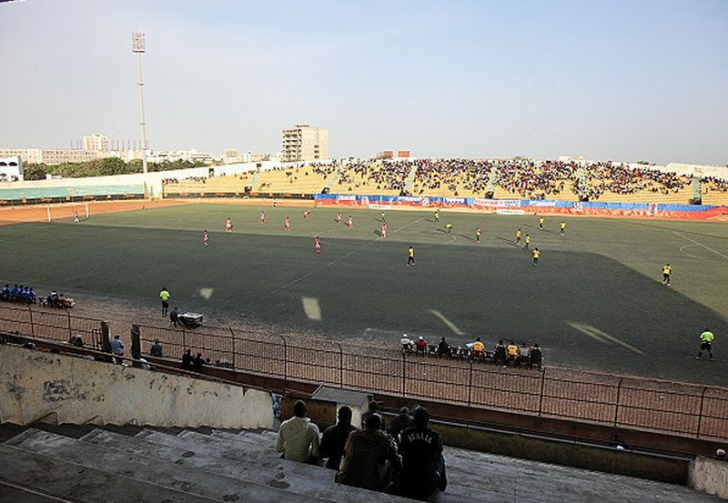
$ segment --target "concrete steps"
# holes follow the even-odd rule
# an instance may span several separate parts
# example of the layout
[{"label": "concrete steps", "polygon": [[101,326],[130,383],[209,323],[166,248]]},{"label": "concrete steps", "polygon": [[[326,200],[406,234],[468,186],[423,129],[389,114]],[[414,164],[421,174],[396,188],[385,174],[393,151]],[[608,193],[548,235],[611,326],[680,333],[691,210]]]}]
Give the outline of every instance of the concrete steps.
[{"label": "concrete steps", "polygon": [[[103,427],[60,425],[41,425],[45,430],[5,424],[0,427],[0,452],[0,502],[87,502],[110,501],[117,503],[236,501],[255,503],[280,502],[309,502],[378,503],[411,501],[405,499],[335,484],[333,470],[284,460],[275,451],[276,432],[267,431],[223,431],[206,428],[195,431],[175,429],[145,429],[135,426]],[[439,503],[699,503],[716,501],[713,497],[680,486],[511,458],[450,447],[445,447],[449,483],[447,491],[439,496]]]},{"label": "concrete steps", "polygon": [[[206,472],[174,462],[163,462],[158,459],[105,446],[97,445],[42,431],[31,429],[6,442],[1,448],[19,450],[31,462],[47,464],[53,462],[66,464],[70,471],[65,489],[53,487],[52,493],[78,498],[83,490],[89,486],[86,476],[88,471],[95,475],[90,485],[102,494],[82,501],[113,501],[117,502],[162,501],[166,499],[155,495],[160,491],[177,495],[168,501],[246,501],[258,503],[272,503],[287,501],[299,503],[321,501],[316,499],[275,488],[252,483],[235,478]],[[48,466],[37,466],[27,472],[36,475],[35,480],[23,480],[24,484],[33,487],[40,483],[44,483],[50,470]],[[114,483],[114,497],[110,498],[106,491],[107,484]],[[186,495],[195,495],[190,499],[179,499]]]},{"label": "concrete steps", "polygon": [[153,452],[156,446],[172,447],[190,452],[186,458],[178,463],[199,468],[209,472],[239,477],[245,480],[256,480],[262,484],[283,488],[290,492],[310,496],[318,500],[351,503],[366,501],[374,502],[381,501],[393,502],[410,500],[339,485],[334,483],[334,472],[325,468],[283,460],[275,450],[275,434],[269,433],[244,432],[238,435],[224,432],[213,432],[210,436],[190,431],[186,431],[176,436],[167,435],[152,431],[145,431],[138,434],[136,440],[142,439],[152,445],[152,455],[161,455]]}]

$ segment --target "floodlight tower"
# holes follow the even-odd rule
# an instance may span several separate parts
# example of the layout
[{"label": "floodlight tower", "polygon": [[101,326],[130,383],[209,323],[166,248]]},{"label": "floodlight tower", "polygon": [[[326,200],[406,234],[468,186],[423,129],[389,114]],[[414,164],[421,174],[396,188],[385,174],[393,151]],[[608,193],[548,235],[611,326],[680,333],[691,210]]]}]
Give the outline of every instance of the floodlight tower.
[{"label": "floodlight tower", "polygon": [[132,32],[132,52],[137,54],[138,64],[138,89],[141,135],[141,141],[143,168],[143,172],[145,176],[144,184],[146,196],[146,176],[148,172],[147,161],[147,153],[146,126],[144,108],[143,84],[142,65],[142,54],[145,53],[145,34],[140,32]]}]

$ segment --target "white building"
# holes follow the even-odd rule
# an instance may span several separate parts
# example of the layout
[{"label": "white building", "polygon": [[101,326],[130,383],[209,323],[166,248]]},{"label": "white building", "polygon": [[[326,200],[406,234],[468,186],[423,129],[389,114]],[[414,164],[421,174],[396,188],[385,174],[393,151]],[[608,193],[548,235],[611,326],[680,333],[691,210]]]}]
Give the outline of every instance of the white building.
[{"label": "white building", "polygon": [[0,182],[8,182],[23,181],[23,163],[20,156],[8,157],[0,158]]},{"label": "white building", "polygon": [[281,162],[287,162],[312,161],[329,158],[328,137],[328,130],[324,128],[317,128],[302,124],[290,129],[286,129],[282,130],[282,141]]},{"label": "white building", "polygon": [[82,137],[82,146],[83,150],[88,151],[100,151],[104,152],[109,150],[109,142],[108,138],[104,135],[98,134],[87,136]]}]

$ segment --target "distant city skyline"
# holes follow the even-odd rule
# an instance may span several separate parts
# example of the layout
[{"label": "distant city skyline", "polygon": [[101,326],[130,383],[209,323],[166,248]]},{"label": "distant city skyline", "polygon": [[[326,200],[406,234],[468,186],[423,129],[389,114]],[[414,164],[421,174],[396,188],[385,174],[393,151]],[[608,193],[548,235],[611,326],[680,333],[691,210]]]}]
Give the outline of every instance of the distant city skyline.
[{"label": "distant city skyline", "polygon": [[302,123],[328,129],[331,157],[371,157],[384,150],[410,150],[414,157],[510,157],[518,155],[547,159],[564,155],[598,159],[727,165],[728,157],[728,99],[725,92],[728,70],[728,2],[718,0],[585,2],[576,0],[507,2],[471,1],[364,1],[312,0],[170,2],[66,0],[61,1],[0,2],[0,55],[5,75],[0,81],[0,148],[67,148],[91,133],[101,133],[113,141],[138,141],[137,74],[131,47],[132,30],[146,33],[146,53],[143,58],[147,136],[153,150],[195,149],[221,155],[226,149],[270,153],[280,152],[281,131]]}]

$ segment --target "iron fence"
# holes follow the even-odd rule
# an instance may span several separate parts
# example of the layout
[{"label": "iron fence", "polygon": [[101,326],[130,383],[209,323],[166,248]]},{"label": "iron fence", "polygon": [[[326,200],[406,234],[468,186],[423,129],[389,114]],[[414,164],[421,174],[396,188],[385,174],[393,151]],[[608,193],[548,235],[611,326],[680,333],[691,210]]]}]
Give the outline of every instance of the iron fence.
[{"label": "iron fence", "polygon": [[[142,352],[147,353],[156,340],[163,345],[166,357],[179,358],[187,349],[202,354],[214,364],[260,375],[378,393],[395,394],[414,399],[434,400],[454,404],[516,412],[544,417],[567,419],[617,427],[639,429],[711,439],[728,440],[728,388],[636,378],[551,367],[539,371],[522,368],[503,368],[479,362],[400,354],[399,349],[377,354],[370,348],[300,337],[284,337],[279,335],[213,327],[195,329],[138,325]],[[64,341],[77,334],[97,346],[101,321],[71,316],[68,312],[27,307],[0,306],[0,331]]]}]

